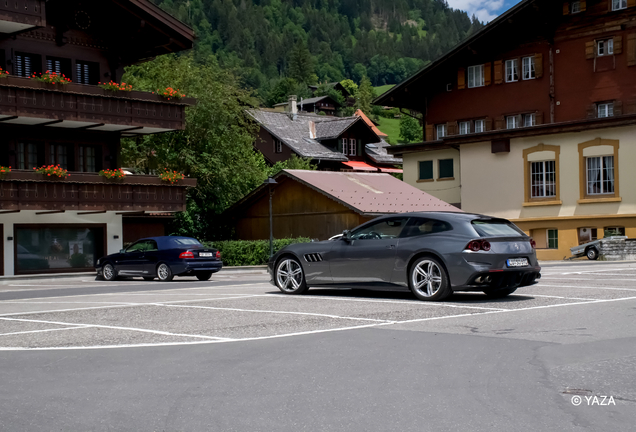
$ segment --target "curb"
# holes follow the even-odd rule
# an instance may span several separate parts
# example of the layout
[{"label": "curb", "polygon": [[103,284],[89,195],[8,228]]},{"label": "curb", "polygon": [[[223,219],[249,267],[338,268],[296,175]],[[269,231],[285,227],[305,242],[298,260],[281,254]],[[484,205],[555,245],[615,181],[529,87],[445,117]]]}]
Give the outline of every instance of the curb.
[{"label": "curb", "polygon": [[586,266],[592,264],[602,264],[606,265],[615,264],[624,264],[629,263],[636,264],[636,260],[627,260],[607,261],[589,260],[584,258],[584,259],[568,261],[539,261],[539,265],[542,267],[546,267],[565,266],[565,267],[572,266]]}]

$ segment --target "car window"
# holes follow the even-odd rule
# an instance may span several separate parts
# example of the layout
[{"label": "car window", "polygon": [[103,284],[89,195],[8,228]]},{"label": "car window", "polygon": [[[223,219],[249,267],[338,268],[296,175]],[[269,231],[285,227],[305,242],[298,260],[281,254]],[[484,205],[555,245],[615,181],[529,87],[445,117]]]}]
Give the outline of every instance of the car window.
[{"label": "car window", "polygon": [[146,249],[144,250],[149,251],[158,251],[158,249],[157,242],[153,240],[149,240],[147,243]]},{"label": "car window", "polygon": [[133,252],[137,252],[144,251],[145,249],[145,241],[141,241],[137,242],[128,247],[126,250],[127,253]]},{"label": "car window", "polygon": [[201,246],[201,243],[195,239],[191,238],[175,238],[171,240],[177,247],[180,246]]},{"label": "car window", "polygon": [[410,237],[443,232],[452,230],[452,226],[447,222],[432,219],[420,218],[413,218],[410,222],[402,234],[402,237]]},{"label": "car window", "polygon": [[389,219],[385,219],[379,222],[362,227],[353,231],[351,235],[351,239],[375,239],[394,238],[398,237],[406,225],[408,218],[393,218]]},{"label": "car window", "polygon": [[512,223],[506,220],[496,219],[491,220],[473,220],[471,223],[476,232],[482,237],[500,237],[504,236],[521,237],[526,234]]}]

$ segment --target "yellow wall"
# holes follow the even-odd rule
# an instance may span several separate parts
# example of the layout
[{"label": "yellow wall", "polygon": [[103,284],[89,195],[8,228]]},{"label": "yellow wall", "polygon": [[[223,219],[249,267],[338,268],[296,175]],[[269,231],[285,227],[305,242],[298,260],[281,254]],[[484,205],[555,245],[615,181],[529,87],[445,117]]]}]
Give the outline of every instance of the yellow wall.
[{"label": "yellow wall", "polygon": [[[460,176],[460,159],[458,150],[449,149],[441,150],[403,155],[404,181],[413,186],[421,190],[425,191],[442,200],[448,203],[453,204],[459,203],[461,199]],[[419,161],[433,161],[433,181],[423,182],[418,182],[419,174]],[[445,159],[453,159],[454,180],[439,179],[439,161]]]}]

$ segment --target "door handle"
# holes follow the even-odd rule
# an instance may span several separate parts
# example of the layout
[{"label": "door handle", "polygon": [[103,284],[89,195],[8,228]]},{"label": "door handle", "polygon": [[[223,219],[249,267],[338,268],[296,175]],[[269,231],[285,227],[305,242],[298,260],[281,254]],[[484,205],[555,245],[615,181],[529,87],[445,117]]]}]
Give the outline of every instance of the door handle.
[{"label": "door handle", "polygon": [[389,249],[395,249],[395,245],[387,245],[386,248]]}]

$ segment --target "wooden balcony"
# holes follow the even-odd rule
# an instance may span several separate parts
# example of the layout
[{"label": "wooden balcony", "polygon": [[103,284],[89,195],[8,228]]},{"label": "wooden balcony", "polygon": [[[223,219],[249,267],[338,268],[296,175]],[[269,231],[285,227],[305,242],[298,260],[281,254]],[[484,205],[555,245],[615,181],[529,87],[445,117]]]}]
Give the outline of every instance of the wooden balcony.
[{"label": "wooden balcony", "polygon": [[0,1],[0,32],[9,34],[16,33],[36,27],[43,27],[46,25],[45,8],[45,0],[9,0],[5,1]]},{"label": "wooden balcony", "polygon": [[113,92],[94,86],[70,83],[65,85],[43,83],[27,78],[7,76],[0,78],[0,124],[11,124],[76,129],[86,129],[127,134],[146,134],[185,129],[185,107],[196,103],[195,99],[168,100],[156,94],[135,91],[127,92],[121,91]]},{"label": "wooden balcony", "polygon": [[184,179],[173,185],[161,180],[157,176],[129,175],[119,180],[105,178],[95,173],[73,173],[65,179],[49,177],[31,171],[21,170],[14,170],[0,179],[0,212],[26,210],[100,212],[109,211],[132,212],[172,212],[186,210],[186,188],[196,186],[196,179]]}]

